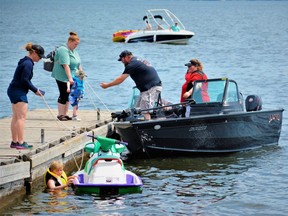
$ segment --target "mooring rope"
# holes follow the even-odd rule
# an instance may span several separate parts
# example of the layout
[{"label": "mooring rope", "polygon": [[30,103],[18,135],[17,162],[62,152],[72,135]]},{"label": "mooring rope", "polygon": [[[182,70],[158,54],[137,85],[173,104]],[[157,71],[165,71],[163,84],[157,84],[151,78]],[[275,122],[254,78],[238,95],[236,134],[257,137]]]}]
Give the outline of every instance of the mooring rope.
[{"label": "mooring rope", "polygon": [[[71,135],[73,132],[75,135],[78,134],[80,135],[81,134],[81,130],[79,130],[79,132],[76,130],[74,130],[75,126],[72,126],[72,128],[70,128],[57,118],[57,116],[53,111],[51,108],[43,95],[41,95],[41,97],[46,105],[48,109],[51,114],[55,119],[58,126],[60,127],[60,123],[63,127],[68,129]],[[75,164],[77,167],[78,171],[80,170],[83,164],[84,160],[84,150],[83,148],[82,153],[80,167],[77,162],[74,154],[72,154]],[[86,127],[84,127],[85,129],[86,131]],[[66,142],[66,141],[67,140],[63,141]]]},{"label": "mooring rope", "polygon": [[[79,134],[79,135],[81,134],[81,130],[80,129],[78,133],[78,131],[74,130],[75,126],[72,126],[72,128],[70,128],[57,118],[57,116],[53,111],[46,100],[44,96],[45,95],[41,95],[41,97],[43,100],[46,106],[51,114],[57,121],[57,124],[60,128],[59,123],[63,126],[63,127],[68,129],[71,132],[69,133]],[[87,84],[90,89],[91,89],[93,93],[103,105],[106,109],[107,111],[111,112],[109,108],[106,105],[96,93],[89,83],[86,80],[85,84]],[[72,154],[73,158],[79,172],[82,167],[84,160],[84,150],[83,148],[82,153],[80,167],[77,162],[74,154]],[[95,104],[92,96],[90,93],[90,91],[87,91],[89,96],[89,98],[93,105],[95,109],[97,109],[96,104]],[[86,131],[86,127],[84,127],[85,129]]]},{"label": "mooring rope", "polygon": [[[90,82],[86,81],[85,84],[87,84],[90,89],[91,89],[94,94],[103,105],[106,109],[107,111],[112,112],[110,110],[106,105],[96,93],[89,83]],[[93,102],[92,98],[91,99]]]}]

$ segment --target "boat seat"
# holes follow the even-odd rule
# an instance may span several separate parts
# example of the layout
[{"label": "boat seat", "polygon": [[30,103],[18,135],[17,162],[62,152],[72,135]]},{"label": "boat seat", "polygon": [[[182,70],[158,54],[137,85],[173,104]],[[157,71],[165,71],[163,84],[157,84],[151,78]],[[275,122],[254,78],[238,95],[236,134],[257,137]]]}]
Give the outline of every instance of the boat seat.
[{"label": "boat seat", "polygon": [[126,177],[125,172],[122,167],[122,161],[115,158],[111,159],[107,160],[109,159],[100,158],[93,164],[93,168],[90,174],[88,179],[88,183],[99,184],[105,184],[126,183]]}]

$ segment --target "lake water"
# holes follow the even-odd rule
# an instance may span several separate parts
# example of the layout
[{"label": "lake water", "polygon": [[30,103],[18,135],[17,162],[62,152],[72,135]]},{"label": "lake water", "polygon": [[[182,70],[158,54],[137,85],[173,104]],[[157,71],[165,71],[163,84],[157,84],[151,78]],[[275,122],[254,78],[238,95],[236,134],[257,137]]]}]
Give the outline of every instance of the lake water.
[{"label": "lake water", "polygon": [[[125,109],[133,83],[130,78],[118,86],[104,90],[98,86],[101,81],[110,81],[123,72],[123,65],[117,61],[118,55],[125,49],[132,51],[134,55],[145,58],[156,68],[163,83],[163,98],[173,102],[178,102],[186,68],[183,65],[192,58],[196,58],[203,62],[205,71],[209,78],[227,77],[236,80],[244,96],[255,94],[262,96],[264,109],[279,108],[288,109],[287,93],[288,88],[286,75],[288,71],[288,1],[203,1],[181,0],[118,1],[114,0],[99,1],[87,0],[53,0],[47,1],[25,0],[1,0],[0,10],[0,72],[0,118],[11,116],[11,108],[6,92],[18,62],[27,52],[20,48],[30,41],[41,44],[47,52],[66,41],[70,31],[76,31],[82,40],[78,48],[82,61],[83,67],[87,74],[85,98],[80,102],[80,109],[101,109],[118,110]],[[288,167],[288,148],[287,116],[284,110],[283,126],[279,146],[219,157],[206,157],[147,160],[135,160],[126,164],[126,168],[140,175],[144,181],[143,193],[103,198],[92,196],[75,196],[71,190],[58,197],[43,193],[41,189],[20,199],[3,211],[9,214],[51,214],[142,215],[286,215],[288,211],[287,203]],[[113,32],[123,29],[139,29],[144,27],[142,20],[145,10],[154,8],[166,8],[175,13],[188,29],[196,33],[188,45],[171,45],[142,43],[128,44],[111,42]],[[56,108],[58,93],[56,83],[43,68],[42,62],[35,63],[33,82],[37,87],[46,91],[45,100],[29,93],[29,109],[48,108]]]}]

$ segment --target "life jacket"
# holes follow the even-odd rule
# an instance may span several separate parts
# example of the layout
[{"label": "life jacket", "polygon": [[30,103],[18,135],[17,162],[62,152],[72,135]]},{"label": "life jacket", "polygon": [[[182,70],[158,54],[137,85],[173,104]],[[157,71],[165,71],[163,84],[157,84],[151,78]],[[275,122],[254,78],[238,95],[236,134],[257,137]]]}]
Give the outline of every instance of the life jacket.
[{"label": "life jacket", "polygon": [[83,98],[84,92],[84,80],[82,80],[75,76],[74,78],[73,76],[74,83],[72,87],[71,86],[71,91],[70,96],[74,98],[75,99]]},{"label": "life jacket", "polygon": [[[193,86],[193,82],[197,80],[206,80],[208,79],[206,75],[203,71],[198,70],[191,73],[186,73],[185,76],[185,82],[182,86],[182,90],[181,95],[180,102],[183,102],[187,99],[183,97],[184,93],[190,90]],[[203,86],[202,85],[202,90],[206,90],[206,95],[204,91],[203,93],[203,101],[207,102],[211,100],[210,99],[207,93],[207,83],[206,86]],[[206,83],[202,84],[204,85]]]},{"label": "life jacket", "polygon": [[[56,175],[55,173],[51,172],[49,168],[48,168],[44,176],[44,182],[46,189],[48,188],[47,184],[50,179],[53,179],[55,182],[55,186],[57,186],[66,185],[68,181],[66,173],[63,171],[62,170],[62,175],[60,176]],[[63,188],[66,189],[68,189],[68,187]]]}]

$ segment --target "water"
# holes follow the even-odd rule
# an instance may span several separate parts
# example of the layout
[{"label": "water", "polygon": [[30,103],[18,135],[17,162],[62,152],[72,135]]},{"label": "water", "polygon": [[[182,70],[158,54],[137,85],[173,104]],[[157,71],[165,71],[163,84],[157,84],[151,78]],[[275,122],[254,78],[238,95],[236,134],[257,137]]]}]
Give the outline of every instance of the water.
[{"label": "water", "polygon": [[[288,90],[286,77],[288,65],[287,59],[288,55],[288,1],[196,1],[182,0],[118,1],[114,0],[100,1],[85,0],[81,1],[72,0],[68,1],[2,0],[0,7],[0,37],[1,41],[0,52],[1,69],[0,86],[0,117],[11,116],[11,110],[6,92],[18,61],[27,53],[19,48],[30,41],[41,44],[47,52],[67,40],[69,31],[75,31],[79,34],[81,42],[78,48],[87,75],[86,96],[81,102],[80,109],[101,109],[120,110],[126,107],[130,91],[134,84],[130,78],[118,86],[104,90],[99,87],[101,81],[110,81],[123,71],[123,65],[116,60],[122,50],[128,49],[138,56],[146,58],[152,63],[159,73],[164,85],[163,98],[178,103],[185,70],[184,64],[192,58],[197,58],[203,62],[205,71],[209,78],[226,77],[236,80],[244,96],[255,94],[262,96],[264,109],[283,107],[287,111],[288,105],[286,94]],[[8,207],[5,212],[13,214],[62,214],[133,215],[285,215],[288,210],[286,203],[287,197],[287,160],[288,156],[287,143],[287,116],[284,110],[283,127],[278,147],[218,157],[204,157],[171,159],[137,160],[127,163],[126,168],[141,176],[144,183],[143,193],[103,198],[92,196],[75,196],[72,191],[56,196],[43,193],[41,189],[16,201],[14,205]],[[144,43],[126,44],[112,42],[112,33],[117,30],[143,28],[142,18],[145,10],[152,8],[168,8],[177,15],[188,29],[196,33],[189,44],[182,46]],[[50,108],[56,108],[58,93],[56,84],[48,72],[44,71],[41,62],[35,65],[33,83],[46,92],[45,99]],[[30,93],[29,98],[29,109],[47,108],[46,102]]]}]

